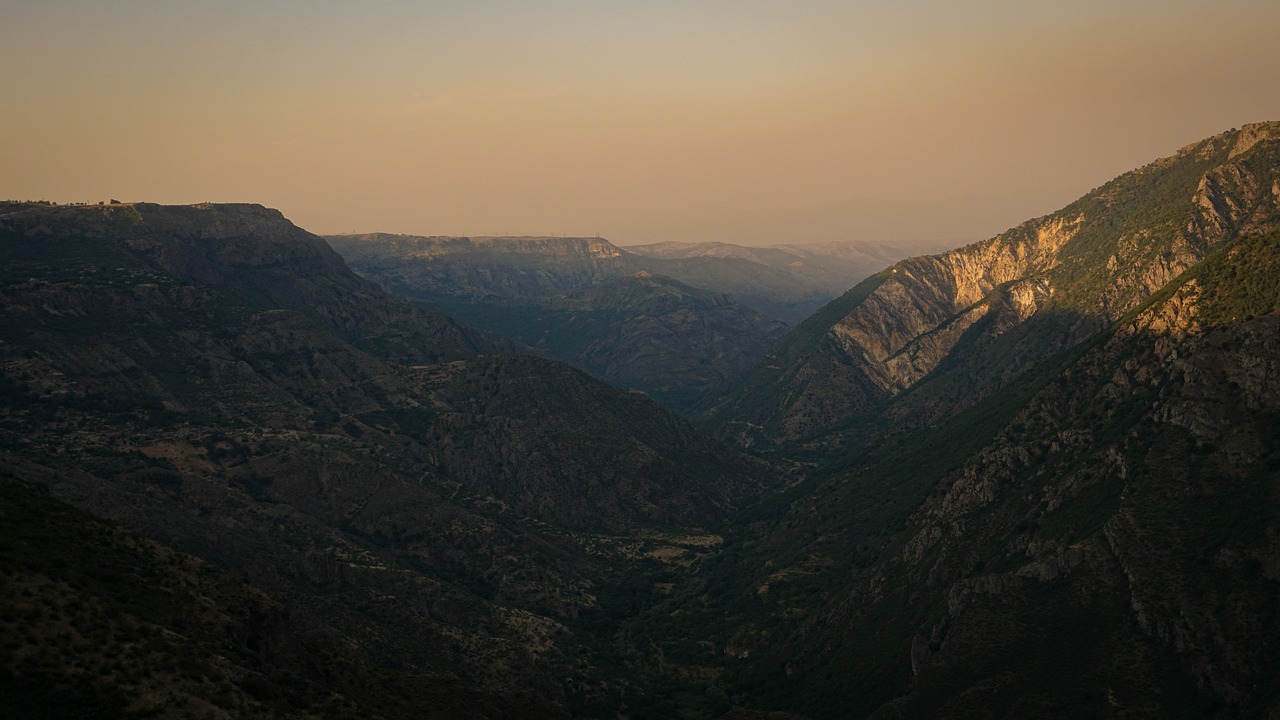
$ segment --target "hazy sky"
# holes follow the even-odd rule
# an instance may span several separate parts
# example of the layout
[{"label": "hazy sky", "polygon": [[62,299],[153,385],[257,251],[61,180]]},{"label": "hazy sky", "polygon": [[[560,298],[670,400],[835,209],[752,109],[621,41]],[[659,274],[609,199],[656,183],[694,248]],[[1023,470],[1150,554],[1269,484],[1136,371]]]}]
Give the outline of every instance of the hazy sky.
[{"label": "hazy sky", "polygon": [[1079,0],[1069,3],[992,0],[847,2],[735,0],[372,2],[6,0],[0,17],[0,198],[93,201],[109,198],[162,202],[251,201],[278,208],[302,227],[321,233],[384,231],[419,234],[600,234],[619,243],[716,240],[751,244],[836,240],[977,239],[1061,207],[1106,180],[1206,136],[1257,120],[1280,120],[1280,1]]}]

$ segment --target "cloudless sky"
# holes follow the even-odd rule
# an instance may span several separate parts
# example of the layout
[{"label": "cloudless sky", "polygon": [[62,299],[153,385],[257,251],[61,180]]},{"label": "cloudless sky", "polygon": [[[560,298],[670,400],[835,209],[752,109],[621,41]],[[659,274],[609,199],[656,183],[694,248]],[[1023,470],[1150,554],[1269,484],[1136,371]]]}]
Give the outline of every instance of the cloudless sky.
[{"label": "cloudless sky", "polygon": [[1207,136],[1250,122],[1280,119],[1280,2],[1264,0],[1080,0],[1070,3],[982,0],[818,1],[668,0],[489,0],[410,2],[117,0],[113,2],[7,0],[0,19],[0,198],[60,201],[256,202],[276,208],[315,233],[386,231],[417,234],[599,234],[620,243],[714,240],[750,244],[839,240],[974,240],[1054,210],[1119,174]]}]

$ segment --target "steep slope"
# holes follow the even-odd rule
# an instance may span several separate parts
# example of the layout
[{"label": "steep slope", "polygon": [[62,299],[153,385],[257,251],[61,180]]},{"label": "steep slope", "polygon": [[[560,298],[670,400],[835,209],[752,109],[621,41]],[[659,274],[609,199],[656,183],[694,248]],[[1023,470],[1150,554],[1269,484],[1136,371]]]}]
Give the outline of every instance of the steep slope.
[{"label": "steep slope", "polygon": [[698,290],[680,282],[644,273],[598,283],[494,315],[489,328],[572,364],[615,386],[643,391],[666,406],[685,411],[708,391],[747,367],[786,330],[784,324],[762,316],[725,295]]},{"label": "steep slope", "polygon": [[[1280,205],[1275,126],[1260,126],[1214,138],[1159,166],[1225,145],[1224,159],[1188,186],[1193,198],[1209,196],[1221,177],[1251,177],[1265,191],[1194,205],[1192,221],[1218,206],[1236,209],[1213,224],[1179,223],[1173,237],[1211,238],[1201,259],[1144,297],[1100,330],[1052,354],[1024,333],[1017,346],[1042,352],[1019,360],[1017,376],[958,395],[961,407],[926,425],[902,421],[920,389],[903,392],[883,417],[901,423],[890,432],[872,436],[852,454],[831,456],[802,483],[742,514],[723,551],[674,584],[670,599],[632,621],[619,638],[655,638],[661,653],[625,644],[634,671],[681,694],[720,693],[756,707],[782,708],[818,718],[1271,717],[1280,711],[1280,422],[1280,230],[1272,222]],[[1075,312],[1061,306],[1046,327],[1087,329],[1104,320],[1118,297],[1147,290],[1116,281],[1090,302],[1077,283]],[[1129,277],[1144,277],[1176,260],[1128,248],[1100,266],[1135,268]],[[829,309],[846,316],[891,281],[886,272]],[[785,359],[796,338],[829,336],[819,317],[779,343],[777,355]],[[971,359],[942,363],[928,384]],[[1102,226],[1123,226],[1124,220],[1100,216]],[[995,268],[974,267],[976,276],[995,274]]]},{"label": "steep slope", "polygon": [[323,242],[257,206],[153,206],[61,207],[9,204],[0,207],[0,251],[6,260],[0,326],[0,461],[19,478],[47,486],[60,498],[249,577],[282,600],[361,641],[353,652],[368,663],[454,674],[472,685],[505,690],[526,689],[566,703],[589,668],[568,665],[568,649],[583,652],[564,622],[599,609],[595,593],[635,563],[640,543],[685,552],[664,539],[724,518],[732,505],[767,481],[768,469],[715,443],[647,398],[608,387],[549,360],[475,355],[489,346],[473,332],[442,316],[418,311],[351,273]]},{"label": "steep slope", "polygon": [[937,422],[999,388],[1051,354],[1073,347],[1144,301],[1150,294],[1232,237],[1273,226],[1280,217],[1276,179],[1280,123],[1252,125],[1186,147],[1177,154],[1117,178],[1056,213],[1026,223],[989,240],[943,254],[908,259],[865,282],[821,311],[822,326],[799,327],[763,359],[725,399],[706,409],[710,422],[741,441],[831,442],[830,429],[852,426],[856,438],[887,418],[891,427],[913,427]]},{"label": "steep slope", "polygon": [[[1280,710],[1280,459],[1280,385],[1280,231],[1232,240],[1062,367],[986,444],[952,471],[936,474],[932,490],[851,586],[806,619],[749,672],[760,677],[789,677],[774,689],[797,699],[823,690],[834,675],[857,678],[842,697],[801,704],[818,717],[840,707],[867,711],[900,692],[876,717],[1003,717],[1109,715],[1164,717],[1268,716]],[[787,527],[815,521],[815,507],[790,509]],[[810,551],[833,550],[829,536],[805,543]]]}]

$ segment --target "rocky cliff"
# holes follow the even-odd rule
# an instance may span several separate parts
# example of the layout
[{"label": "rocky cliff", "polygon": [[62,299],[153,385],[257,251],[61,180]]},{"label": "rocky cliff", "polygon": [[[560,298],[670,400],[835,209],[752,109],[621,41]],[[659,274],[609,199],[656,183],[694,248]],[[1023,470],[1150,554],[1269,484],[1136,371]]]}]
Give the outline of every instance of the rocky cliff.
[{"label": "rocky cliff", "polygon": [[877,414],[890,402],[900,399],[890,416],[910,425],[936,422],[1004,384],[1047,356],[1070,348],[1120,317],[1232,236],[1273,227],[1280,218],[1280,197],[1274,192],[1280,124],[1251,125],[1189,146],[1172,156],[1117,178],[1056,213],[1030,221],[990,239],[946,253],[901,261],[821,311],[823,326],[801,329],[762,359],[738,389],[708,410],[712,421],[745,443],[769,439],[792,443],[817,436],[864,413]]},{"label": "rocky cliff", "polygon": [[[1087,711],[1187,717],[1273,714],[1280,710],[1276,647],[1280,567],[1280,465],[1279,448],[1280,378],[1280,231],[1234,239],[1124,318],[1028,400],[992,440],[939,480],[850,592],[801,625],[797,642],[779,650],[795,685],[804,687],[836,666],[896,683],[902,696],[878,710],[874,717],[1024,717],[1050,714],[1067,703]],[[869,662],[846,649],[853,643],[897,654],[893,663]]]}]

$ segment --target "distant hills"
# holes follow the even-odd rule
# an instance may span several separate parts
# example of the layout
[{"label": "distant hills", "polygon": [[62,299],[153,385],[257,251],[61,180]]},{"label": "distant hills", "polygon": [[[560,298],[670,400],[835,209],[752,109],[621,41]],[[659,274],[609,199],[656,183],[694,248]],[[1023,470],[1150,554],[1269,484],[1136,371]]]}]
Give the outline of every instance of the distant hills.
[{"label": "distant hills", "polygon": [[690,244],[669,243],[621,248],[599,238],[500,237],[460,238],[371,234],[327,237],[352,268],[396,294],[523,343],[537,351],[572,364],[624,389],[638,389],[675,408],[685,411],[719,383],[747,367],[781,334],[782,322],[797,322],[856,282],[906,254],[906,249],[867,243],[836,243],[755,248],[716,243]]},{"label": "distant hills", "polygon": [[329,236],[325,239],[357,270],[399,295],[452,310],[469,302],[527,301],[642,272],[667,277],[700,289],[728,295],[766,315],[790,323],[798,322],[858,281],[911,252],[911,247],[869,243],[829,243],[752,248],[722,243],[666,243],[620,247],[600,238],[525,237],[428,237],[376,234]]}]

